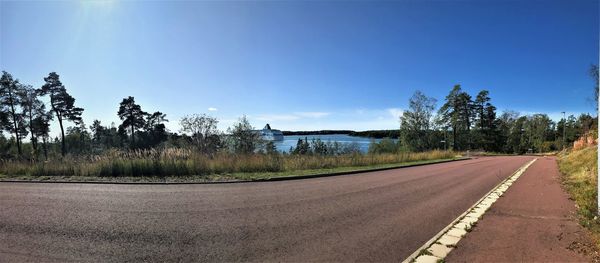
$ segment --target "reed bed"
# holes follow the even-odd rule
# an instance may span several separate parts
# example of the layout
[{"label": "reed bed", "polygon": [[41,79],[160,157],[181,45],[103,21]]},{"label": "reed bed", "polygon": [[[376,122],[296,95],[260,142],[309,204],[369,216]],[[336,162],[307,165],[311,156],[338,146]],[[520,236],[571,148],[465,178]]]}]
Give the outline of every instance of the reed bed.
[{"label": "reed bed", "polygon": [[82,157],[73,157],[43,162],[35,162],[12,160],[0,160],[0,173],[6,175],[17,176],[60,176],[135,177],[158,176],[203,176],[219,174],[277,172],[346,167],[354,167],[412,162],[429,160],[450,159],[454,157],[455,153],[447,151],[434,151],[415,153],[409,153],[351,154],[334,156],[306,155],[259,154],[241,155],[222,153],[211,156],[204,155],[188,149],[174,149],[160,149],[128,151],[111,150],[101,155]]}]

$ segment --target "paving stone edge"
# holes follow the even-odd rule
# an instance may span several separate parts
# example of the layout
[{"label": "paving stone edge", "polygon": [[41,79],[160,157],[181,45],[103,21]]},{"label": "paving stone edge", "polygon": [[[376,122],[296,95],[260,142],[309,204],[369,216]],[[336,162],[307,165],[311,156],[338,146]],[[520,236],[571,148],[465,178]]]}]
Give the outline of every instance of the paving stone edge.
[{"label": "paving stone edge", "polygon": [[402,263],[409,263],[414,262],[418,263],[433,262],[440,262],[455,248],[457,243],[463,238],[484,214],[508,189],[537,159],[537,157],[519,168],[510,176],[497,185],[462,214],[408,257]]}]

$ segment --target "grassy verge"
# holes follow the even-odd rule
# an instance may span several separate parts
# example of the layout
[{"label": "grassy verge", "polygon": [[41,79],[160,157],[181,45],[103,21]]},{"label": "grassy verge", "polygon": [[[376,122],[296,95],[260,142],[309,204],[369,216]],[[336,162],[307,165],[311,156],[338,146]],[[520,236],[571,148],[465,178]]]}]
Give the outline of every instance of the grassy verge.
[{"label": "grassy verge", "polygon": [[0,175],[0,180],[46,181],[63,181],[86,182],[151,182],[162,183],[167,182],[171,183],[184,182],[203,182],[226,181],[241,181],[266,180],[274,178],[286,178],[321,175],[360,172],[373,170],[399,168],[404,167],[418,165],[439,163],[454,160],[458,160],[461,158],[447,158],[443,159],[424,160],[396,163],[361,166],[338,167],[334,168],[308,169],[292,171],[270,172],[263,172],[245,173],[241,172],[235,173],[213,174],[202,176],[146,176],[130,177],[126,176],[122,177],[90,176],[42,176],[20,175]]},{"label": "grassy verge", "polygon": [[240,180],[261,180],[275,178],[306,176],[326,174],[348,173],[366,171],[384,169],[390,169],[426,164],[431,164],[453,160],[457,160],[459,158],[448,158],[446,159],[439,159],[415,161],[399,163],[381,164],[375,165],[361,166],[339,167],[334,168],[312,169],[278,172],[256,173],[237,173],[229,175],[233,178]]},{"label": "grassy verge", "polygon": [[332,169],[344,167],[361,167],[453,158],[456,154],[448,151],[437,151],[414,153],[403,152],[399,153],[328,155],[300,155],[278,154],[251,154],[243,155],[223,153],[212,156],[204,155],[194,151],[181,149],[166,149],[162,150],[135,151],[131,152],[114,151],[95,156],[68,158],[43,162],[33,162],[14,160],[8,160],[0,161],[0,174],[15,176],[68,176],[91,177],[143,177],[194,176],[209,177],[214,175],[280,173],[285,173],[315,169]]},{"label": "grassy verge", "polygon": [[598,152],[597,147],[589,147],[584,149],[561,153],[558,160],[559,168],[563,176],[562,180],[563,184],[577,205],[580,223],[591,231],[597,247],[600,248],[600,220],[598,220],[597,199],[597,169],[598,165],[597,160],[597,156]]}]

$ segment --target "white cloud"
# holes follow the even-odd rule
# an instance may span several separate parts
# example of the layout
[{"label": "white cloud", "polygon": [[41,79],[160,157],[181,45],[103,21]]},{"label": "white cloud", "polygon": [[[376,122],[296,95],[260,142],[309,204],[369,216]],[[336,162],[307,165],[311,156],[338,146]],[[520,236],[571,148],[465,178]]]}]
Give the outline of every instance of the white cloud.
[{"label": "white cloud", "polygon": [[332,113],[326,112],[293,112],[295,113],[287,114],[265,114],[257,115],[254,119],[262,121],[293,121],[301,119],[316,119],[325,117],[331,114]]},{"label": "white cloud", "polygon": [[358,131],[388,129],[398,129],[399,126],[397,122],[388,118],[380,119],[377,118],[373,119],[366,119],[361,118],[354,120],[335,120],[324,122],[290,122],[283,125],[277,125],[273,124],[270,126],[283,130],[299,131],[324,130],[353,130]]},{"label": "white cloud", "polygon": [[300,117],[296,115],[290,114],[266,114],[264,115],[259,115],[255,118],[256,120],[265,121],[291,121],[295,120],[300,119]]},{"label": "white cloud", "polygon": [[395,119],[399,119],[403,112],[403,110],[399,108],[389,108],[388,110],[387,108],[388,113],[394,117]]},{"label": "white cloud", "polygon": [[300,117],[311,118],[321,118],[329,115],[332,113],[326,112],[297,112],[294,114]]},{"label": "white cloud", "polygon": [[215,112],[213,111],[218,111],[218,109],[214,107],[209,107],[208,110],[209,111]]}]

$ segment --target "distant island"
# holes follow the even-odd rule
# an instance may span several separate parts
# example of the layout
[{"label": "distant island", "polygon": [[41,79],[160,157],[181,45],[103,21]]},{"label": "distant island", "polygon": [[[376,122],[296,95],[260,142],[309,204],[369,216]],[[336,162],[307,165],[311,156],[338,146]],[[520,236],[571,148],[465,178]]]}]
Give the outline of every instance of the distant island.
[{"label": "distant island", "polygon": [[384,138],[391,138],[395,139],[399,137],[399,130],[371,130],[363,131],[341,130],[320,130],[318,131],[282,131],[283,135],[322,135],[343,134],[352,136],[365,137],[375,138],[379,139]]}]

